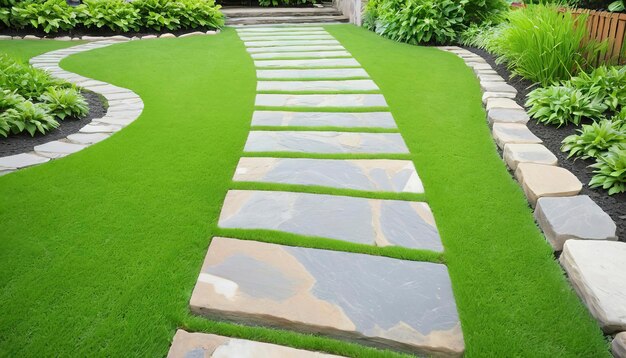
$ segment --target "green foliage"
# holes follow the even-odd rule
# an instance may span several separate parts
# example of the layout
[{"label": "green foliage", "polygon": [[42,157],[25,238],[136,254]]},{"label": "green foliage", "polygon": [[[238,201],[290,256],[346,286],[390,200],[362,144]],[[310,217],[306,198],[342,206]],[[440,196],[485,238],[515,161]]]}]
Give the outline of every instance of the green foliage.
[{"label": "green foliage", "polygon": [[216,6],[214,0],[178,0],[179,5],[179,19],[183,28],[188,28],[207,27],[220,28],[224,26],[224,15],[219,11],[220,5]]},{"label": "green foliage", "polygon": [[581,157],[584,159],[591,157],[598,158],[603,155],[613,146],[622,143],[626,143],[626,127],[618,121],[613,121],[608,119],[604,119],[598,122],[595,122],[589,125],[583,125],[576,135],[570,135],[563,140],[563,145],[560,149],[564,152],[569,152],[569,157]]},{"label": "green foliage", "polygon": [[179,12],[180,8],[180,3],[176,2],[172,2],[165,0],[137,0],[132,4],[138,11],[138,15],[140,19],[142,27],[152,29],[159,31],[163,28],[166,28],[170,30],[175,30],[180,28]]},{"label": "green foliage", "polygon": [[609,195],[626,192],[626,145],[623,143],[611,147],[606,154],[599,157],[597,162],[590,166],[595,169],[594,174],[589,184],[591,188],[600,187],[608,191]]},{"label": "green foliage", "polygon": [[624,103],[626,105],[626,67],[609,67],[603,66],[593,70],[590,74],[582,72],[576,77],[574,77],[569,81],[571,85],[589,95],[602,98],[605,105],[612,111],[619,111]]},{"label": "green foliage", "polygon": [[[36,29],[41,29],[47,33],[71,29],[77,24],[77,15],[73,8],[67,5],[65,0],[48,0],[41,2],[27,1],[19,2],[11,9],[10,20],[13,25],[19,28],[30,26]],[[0,18],[4,22],[3,15]]]},{"label": "green foliage", "polygon": [[33,137],[37,131],[43,134],[52,129],[57,128],[59,124],[48,111],[46,105],[39,103],[34,103],[28,100],[25,100],[16,105],[15,107],[4,112],[1,116],[9,123],[11,123],[11,132],[15,134],[26,131]]},{"label": "green foliage", "polygon": [[140,27],[139,10],[130,3],[123,0],[84,0],[83,5],[76,7],[79,13],[81,23],[88,28],[101,28],[106,27],[113,31],[118,31],[127,32],[132,30],[137,31]]},{"label": "green foliage", "polygon": [[592,96],[570,86],[556,85],[537,89],[528,94],[526,105],[529,109],[528,112],[530,116],[536,119],[541,123],[554,124],[561,126],[568,123],[572,123],[578,125],[583,117],[592,118],[602,118],[607,107],[603,102],[602,98]]},{"label": "green foliage", "polygon": [[43,94],[50,86],[65,86],[59,81],[51,78],[49,74],[46,72],[20,62],[6,55],[0,55],[0,88],[16,91],[21,95],[27,98],[36,98]]},{"label": "green foliage", "polygon": [[90,110],[86,101],[75,88],[57,88],[51,87],[39,98],[47,107],[51,114],[61,119],[65,119],[67,117],[83,117],[87,115]]}]

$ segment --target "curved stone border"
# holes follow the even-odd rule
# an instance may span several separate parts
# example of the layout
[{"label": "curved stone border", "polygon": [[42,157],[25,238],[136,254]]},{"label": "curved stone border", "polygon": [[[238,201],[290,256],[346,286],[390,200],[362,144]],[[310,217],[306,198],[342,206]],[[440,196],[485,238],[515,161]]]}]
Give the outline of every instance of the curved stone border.
[{"label": "curved stone border", "polygon": [[139,36],[126,36],[122,35],[108,36],[91,36],[87,35],[81,36],[68,36],[44,37],[33,35],[16,36],[0,35],[0,40],[18,40],[22,39],[27,40],[47,40],[70,41],[80,41],[78,40],[91,41],[114,40],[120,41],[162,38],[174,38],[179,37],[181,38],[198,35],[214,35],[220,33],[219,29],[215,30],[209,30],[205,32],[199,31],[195,31],[177,35],[172,33],[154,34]]}]

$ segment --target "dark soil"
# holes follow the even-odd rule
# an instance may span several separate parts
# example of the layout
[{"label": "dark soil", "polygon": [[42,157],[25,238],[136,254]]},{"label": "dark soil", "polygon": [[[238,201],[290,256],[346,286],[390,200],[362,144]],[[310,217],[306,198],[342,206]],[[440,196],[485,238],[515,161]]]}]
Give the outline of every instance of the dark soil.
[{"label": "dark soil", "polygon": [[[594,160],[587,160],[567,158],[567,153],[563,153],[560,149],[562,140],[568,135],[575,134],[578,127],[571,125],[559,127],[540,124],[531,119],[526,126],[537,136],[543,140],[544,144],[558,159],[560,166],[572,172],[583,184],[582,195],[587,195],[597,203],[616,223],[618,239],[626,242],[626,193],[616,194],[609,196],[606,190],[599,188],[589,188],[587,184],[591,180],[592,174],[592,168],[587,167],[594,163]],[[518,77],[511,79],[510,74],[505,65],[495,63],[495,57],[486,51],[475,48],[467,47],[465,48],[483,57],[492,67],[501,76],[511,85],[517,89],[518,93],[515,99],[518,104],[524,106],[526,96],[534,87],[532,82],[522,79]]]},{"label": "dark soil", "polygon": [[38,132],[32,137],[26,131],[16,135],[9,135],[9,138],[0,137],[0,157],[32,151],[34,147],[51,141],[60,139],[77,132],[84,126],[90,122],[95,118],[102,118],[106,113],[105,101],[103,97],[93,92],[83,90],[82,93],[89,105],[89,113],[86,117],[79,119],[67,118],[59,122],[60,126],[44,135]]}]

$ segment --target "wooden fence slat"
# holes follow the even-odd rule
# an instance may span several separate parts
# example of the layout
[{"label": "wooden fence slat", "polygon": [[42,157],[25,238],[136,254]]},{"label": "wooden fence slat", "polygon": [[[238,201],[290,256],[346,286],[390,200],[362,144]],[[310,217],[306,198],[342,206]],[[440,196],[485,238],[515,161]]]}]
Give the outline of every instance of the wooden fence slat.
[{"label": "wooden fence slat", "polygon": [[605,62],[609,62],[612,61],[614,57],[617,58],[614,54],[613,50],[615,43],[615,38],[617,30],[618,17],[617,14],[611,14],[610,19],[610,28],[608,29],[607,38],[608,42],[607,47],[607,51],[605,57]]},{"label": "wooden fence slat", "polygon": [[617,30],[613,50],[611,55],[615,56],[620,64],[623,63],[622,53],[622,49],[624,38],[624,32],[626,28],[626,18],[622,18],[620,15],[618,22]]}]

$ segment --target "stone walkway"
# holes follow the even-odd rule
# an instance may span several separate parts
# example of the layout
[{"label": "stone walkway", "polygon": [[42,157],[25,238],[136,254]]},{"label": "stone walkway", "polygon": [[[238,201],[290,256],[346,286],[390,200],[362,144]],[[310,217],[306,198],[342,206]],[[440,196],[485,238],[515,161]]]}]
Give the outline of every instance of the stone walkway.
[{"label": "stone walkway", "polygon": [[[463,355],[464,340],[446,265],[427,262],[409,261],[354,253],[288,246],[216,236],[212,241],[190,302],[192,312],[212,318],[318,334],[416,354],[456,357]],[[278,127],[273,130],[251,130],[244,153],[257,155],[241,158],[234,177],[235,181],[319,186],[336,189],[350,189],[373,193],[424,193],[424,188],[412,161],[390,159],[410,152],[398,131],[383,95],[367,73],[340,43],[320,26],[240,28],[238,32],[255,62],[258,77],[256,106],[251,125]],[[434,217],[427,203],[325,194],[280,191],[232,190],[227,193],[219,220],[220,228],[266,229],[360,244],[380,246],[397,246],[441,252],[443,248]],[[289,348],[204,334],[192,334],[179,330],[170,351],[170,357],[184,357],[191,353],[204,356],[237,350],[247,356],[260,356],[264,352]],[[319,159],[320,154],[340,155],[342,159]],[[376,159],[354,159],[356,155],[376,155]],[[384,132],[367,132],[364,128],[384,128]],[[284,354],[307,356],[303,351]]]}]

